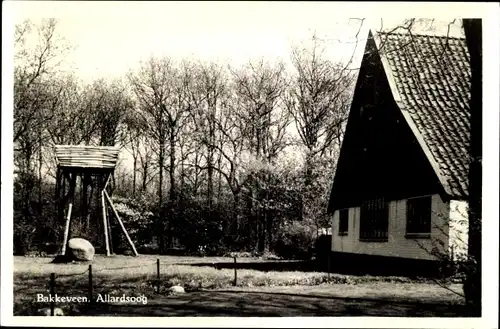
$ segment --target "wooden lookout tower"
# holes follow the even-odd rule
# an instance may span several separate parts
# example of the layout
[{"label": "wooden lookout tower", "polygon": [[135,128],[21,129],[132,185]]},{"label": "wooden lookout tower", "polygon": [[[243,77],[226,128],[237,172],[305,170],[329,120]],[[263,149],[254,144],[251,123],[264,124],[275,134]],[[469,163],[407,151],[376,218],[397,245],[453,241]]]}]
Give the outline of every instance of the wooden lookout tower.
[{"label": "wooden lookout tower", "polygon": [[95,245],[104,246],[106,255],[109,256],[113,253],[111,217],[115,217],[131,248],[134,255],[138,256],[136,249],[115,207],[107,190],[114,182],[114,172],[118,158],[119,148],[110,146],[95,146],[55,145],[55,152],[57,164],[56,189],[56,198],[58,206],[58,223],[64,223],[64,212],[67,208],[63,245],[61,255],[66,256],[68,239],[70,233],[72,212],[77,214],[79,218],[80,235],[84,231],[87,238]]}]

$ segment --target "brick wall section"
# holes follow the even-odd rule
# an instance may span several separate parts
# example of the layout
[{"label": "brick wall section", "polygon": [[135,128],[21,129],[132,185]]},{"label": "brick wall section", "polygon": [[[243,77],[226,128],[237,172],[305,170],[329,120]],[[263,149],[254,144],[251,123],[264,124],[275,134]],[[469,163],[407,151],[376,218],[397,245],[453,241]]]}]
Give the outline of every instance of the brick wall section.
[{"label": "brick wall section", "polygon": [[450,211],[449,203],[443,201],[439,195],[432,195],[432,227],[430,239],[420,239],[416,240],[406,238],[406,199],[402,200],[392,201],[389,204],[389,238],[387,242],[365,242],[359,241],[360,207],[354,207],[349,209],[349,228],[348,235],[342,236],[338,236],[338,210],[334,212],[332,228],[332,251],[337,252],[354,253],[372,255],[399,257],[415,259],[424,259],[431,260],[436,258],[430,252],[434,247],[443,252],[449,250],[448,228],[446,218],[448,218]]}]

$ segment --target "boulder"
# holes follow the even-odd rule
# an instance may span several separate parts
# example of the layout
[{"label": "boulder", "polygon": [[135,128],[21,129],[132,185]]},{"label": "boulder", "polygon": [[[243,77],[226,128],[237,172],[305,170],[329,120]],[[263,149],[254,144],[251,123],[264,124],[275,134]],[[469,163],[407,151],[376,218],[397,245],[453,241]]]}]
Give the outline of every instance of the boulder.
[{"label": "boulder", "polygon": [[[50,316],[50,308],[44,308],[37,310],[37,315],[42,316]],[[62,309],[60,308],[54,308],[54,316],[64,316],[64,313]]]},{"label": "boulder", "polygon": [[185,291],[183,287],[178,285],[174,285],[176,286],[173,286],[168,289],[168,293],[171,294],[181,294],[185,293]]},{"label": "boulder", "polygon": [[71,238],[68,243],[68,248],[71,253],[75,259],[80,260],[87,261],[91,261],[93,258],[95,253],[95,249],[90,242],[82,238]]}]

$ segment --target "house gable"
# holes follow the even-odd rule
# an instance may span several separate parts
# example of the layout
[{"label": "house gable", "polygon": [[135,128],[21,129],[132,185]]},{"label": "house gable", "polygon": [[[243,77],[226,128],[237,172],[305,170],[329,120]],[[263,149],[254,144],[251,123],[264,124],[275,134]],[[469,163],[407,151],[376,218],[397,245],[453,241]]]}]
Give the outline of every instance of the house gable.
[{"label": "house gable", "polygon": [[381,58],[378,53],[374,39],[370,32],[366,46],[347,123],[345,136],[342,145],[330,197],[329,208],[330,213],[337,209],[359,206],[362,201],[379,197],[384,197],[391,200],[397,200],[419,195],[444,194],[443,187],[430,162],[393,96]]}]

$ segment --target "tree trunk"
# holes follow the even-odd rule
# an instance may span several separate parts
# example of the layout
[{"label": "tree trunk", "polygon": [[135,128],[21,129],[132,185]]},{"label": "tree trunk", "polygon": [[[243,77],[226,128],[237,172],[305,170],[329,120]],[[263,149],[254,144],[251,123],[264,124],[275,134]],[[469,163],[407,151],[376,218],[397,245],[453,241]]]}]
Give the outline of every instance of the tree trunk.
[{"label": "tree trunk", "polygon": [[60,221],[59,223],[63,228],[64,226],[64,208],[66,200],[66,178],[62,169],[60,172],[60,190],[58,203],[59,207],[58,209],[59,211],[59,215],[58,217]]},{"label": "tree trunk", "polygon": [[312,161],[313,163],[313,158],[312,151],[310,150],[308,150],[306,155],[305,168],[305,178],[304,183],[305,181],[305,187],[307,188],[312,184],[313,178],[313,174],[312,170],[313,166]]},{"label": "tree trunk", "polygon": [[53,220],[53,227],[56,228],[58,227],[58,223],[60,223],[60,215],[61,217],[60,208],[60,200],[61,196],[60,195],[61,187],[61,183],[60,179],[61,175],[61,172],[59,167],[57,167],[56,172],[55,193],[55,205],[57,213],[55,220]]},{"label": "tree trunk", "polygon": [[197,167],[198,165],[199,159],[199,155],[197,149],[195,152],[195,173],[193,191],[193,195],[196,200],[196,198],[198,194],[198,181],[199,171]]},{"label": "tree trunk", "polygon": [[248,198],[247,211],[248,212],[247,217],[250,222],[250,234],[251,234],[249,242],[254,244],[254,250],[257,254],[259,251],[259,226],[260,228],[259,217],[255,212],[254,205],[254,195],[255,195],[253,186],[250,189],[250,198]]},{"label": "tree trunk", "polygon": [[133,188],[132,194],[135,199],[136,193],[136,189],[137,173],[136,175],[137,169],[137,155],[134,155],[133,158],[133,185],[132,190]]},{"label": "tree trunk", "polygon": [[[80,176],[80,195],[81,201],[80,199],[81,218],[87,218],[88,208],[89,204],[88,201],[87,191],[88,193],[88,186],[87,181],[88,183],[88,178],[87,174],[83,173]],[[90,225],[86,222],[86,229],[88,230]]]},{"label": "tree trunk", "polygon": [[207,203],[209,211],[211,211],[213,204],[213,185],[214,187],[213,180],[213,166],[212,151],[210,146],[209,148],[207,160],[207,168],[208,166],[207,173]]},{"label": "tree trunk", "polygon": [[270,249],[270,231],[268,225],[268,214],[267,209],[263,209],[263,217],[262,224],[263,232],[262,230],[263,248],[264,253],[268,253]]},{"label": "tree trunk", "polygon": [[317,197],[312,190],[312,186],[314,181],[313,172],[313,153],[312,149],[308,149],[306,156],[304,176],[304,183],[305,207],[301,208],[303,209],[302,217],[308,220],[312,219],[314,223],[316,230],[316,239],[319,235],[319,228],[318,215],[313,207],[314,203],[314,199]]},{"label": "tree trunk", "polygon": [[237,194],[233,194],[233,200],[234,204],[233,209],[233,228],[231,234],[232,232],[233,238],[232,240],[234,243],[235,239],[238,243],[240,239],[238,232],[239,234],[240,214],[240,204],[239,206],[240,200],[240,196],[238,192]]},{"label": "tree trunk", "polygon": [[176,206],[177,194],[176,196],[177,190],[175,172],[176,153],[175,146],[175,133],[173,127],[171,127],[169,140],[170,146],[170,163],[169,172],[170,184],[169,203],[170,207],[169,208],[170,212],[168,218],[169,216],[168,229],[168,236],[167,234],[168,244],[169,248],[172,248],[173,237],[172,236],[174,223],[173,223],[175,215],[174,214],[174,209]]},{"label": "tree trunk", "polygon": [[469,169],[469,225],[468,252],[470,261],[473,265],[469,270],[464,287],[464,291],[466,298],[466,302],[471,316],[481,316],[481,270],[482,258],[481,251],[482,247],[481,234],[481,223],[482,215],[481,211],[482,187],[482,76],[482,23],[481,19],[463,19],[463,25],[470,57],[471,74],[470,127],[471,127],[470,138],[470,149],[471,161]]},{"label": "tree trunk", "polygon": [[158,207],[157,230],[157,234],[159,249],[160,254],[164,253],[164,231],[163,214],[164,216],[163,209],[163,177],[164,155],[164,150],[165,146],[162,140],[160,143],[159,157],[158,160],[159,172],[158,197]]},{"label": "tree trunk", "polygon": [[268,248],[268,252],[273,250],[273,235],[274,237],[273,230],[273,218],[272,214],[268,212],[267,217],[267,232]]},{"label": "tree trunk", "polygon": [[170,145],[170,165],[169,170],[170,186],[170,190],[169,197],[172,202],[176,199],[176,189],[175,168],[176,157],[175,142],[175,136],[172,128],[169,141]]},{"label": "tree trunk", "polygon": [[214,185],[213,180],[213,165],[214,167],[213,158],[213,145],[214,141],[213,132],[213,120],[212,109],[209,101],[208,108],[209,113],[208,116],[208,129],[209,129],[208,133],[207,156],[207,168],[208,166],[207,173],[207,202],[209,210],[212,210]]},{"label": "tree trunk", "polygon": [[218,161],[218,184],[217,199],[219,203],[220,204],[222,193],[222,175],[221,171],[222,163],[222,158],[219,154]]},{"label": "tree trunk", "polygon": [[256,216],[251,216],[255,218],[254,219],[255,225],[255,236],[254,240],[255,246],[255,250],[254,248],[255,253],[260,253],[260,240],[261,242],[260,233],[260,220],[257,218],[254,217],[258,217]]},{"label": "tree trunk", "polygon": [[265,206],[263,210],[264,214],[263,223],[264,247],[264,251],[268,253],[270,250],[270,246],[272,242],[272,218],[269,213],[269,190],[271,185],[270,182],[270,176],[267,172],[265,176]]},{"label": "tree trunk", "polygon": [[265,215],[263,210],[259,211],[259,216],[258,221],[259,225],[258,232],[259,230],[258,239],[258,249],[259,253],[263,253],[265,251],[266,245],[266,230]]},{"label": "tree trunk", "polygon": [[149,167],[149,157],[145,156],[144,159],[144,161],[141,160],[142,168],[142,192],[145,192],[147,188],[148,171]]},{"label": "tree trunk", "polygon": [[43,154],[42,143],[41,133],[41,129],[39,129],[39,142],[38,163],[38,182],[39,186],[38,191],[38,198],[39,214],[41,215],[43,210],[42,189],[43,180],[42,177]]},{"label": "tree trunk", "polygon": [[[75,197],[75,193],[76,187],[77,177],[76,173],[71,173],[71,177],[69,189],[69,197],[68,199],[70,203],[74,205]],[[71,225],[70,223],[69,232],[69,239],[71,236]]]},{"label": "tree trunk", "polygon": [[22,171],[22,175],[24,179],[23,186],[23,192],[24,210],[25,216],[30,216],[30,206],[32,194],[33,186],[32,177],[30,176],[31,168],[31,151],[27,150],[25,157],[25,162],[24,167]]},{"label": "tree trunk", "polygon": [[214,194],[214,182],[213,178],[214,168],[214,158],[213,160],[214,150],[213,143],[215,142],[214,131],[214,121],[215,119],[213,115],[213,108],[209,105],[209,112],[210,110],[208,126],[209,124],[209,141],[207,149],[207,168],[208,166],[207,173],[208,177],[207,178],[207,202],[210,213],[212,210]]},{"label": "tree trunk", "polygon": [[[92,179],[92,177],[91,176],[89,181],[90,185],[90,191],[89,198],[87,204],[87,209],[86,213],[87,213],[86,217],[86,221],[87,229],[88,231],[90,228],[90,220],[91,212],[88,210],[92,207],[93,195],[95,191],[94,190],[94,182]],[[87,190],[87,186],[86,189],[84,190]],[[98,201],[98,196],[97,199]]]},{"label": "tree trunk", "polygon": [[183,155],[181,153],[180,170],[180,183],[179,190],[182,196],[185,186],[185,160]]}]

